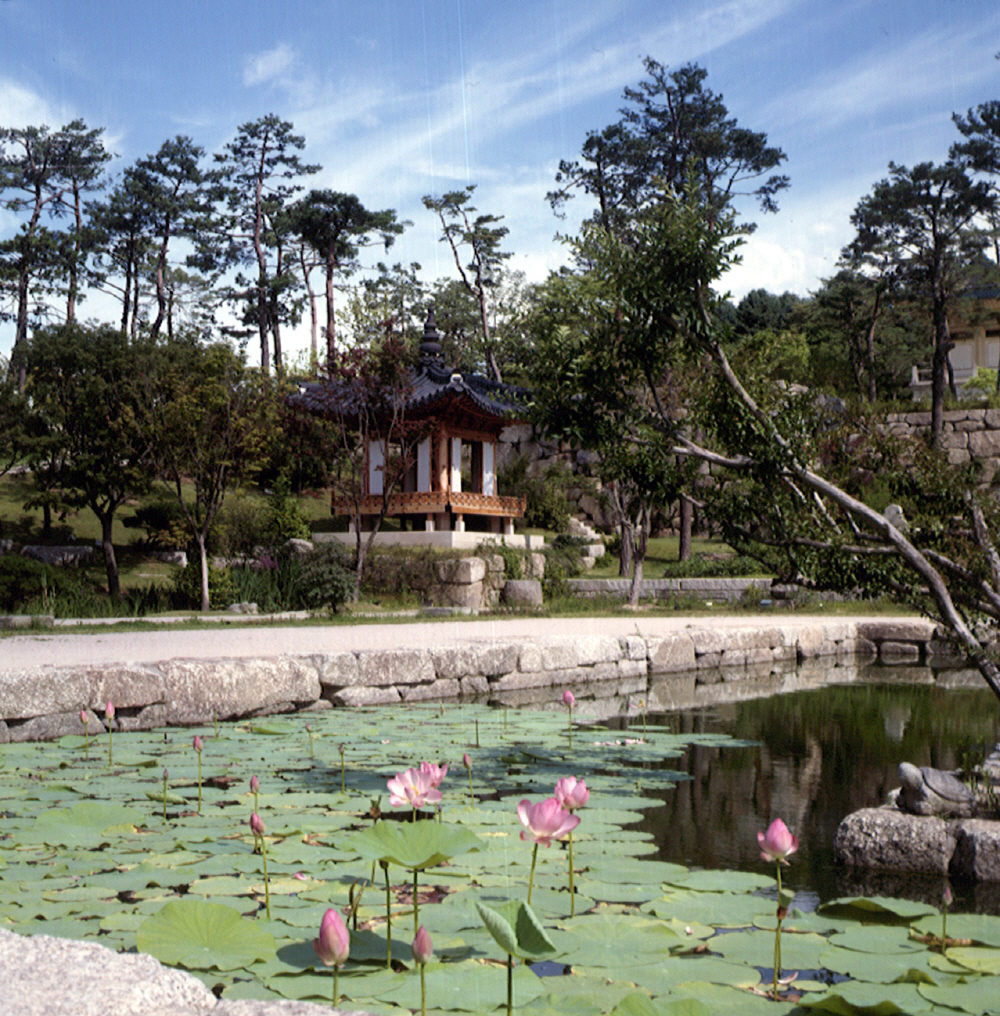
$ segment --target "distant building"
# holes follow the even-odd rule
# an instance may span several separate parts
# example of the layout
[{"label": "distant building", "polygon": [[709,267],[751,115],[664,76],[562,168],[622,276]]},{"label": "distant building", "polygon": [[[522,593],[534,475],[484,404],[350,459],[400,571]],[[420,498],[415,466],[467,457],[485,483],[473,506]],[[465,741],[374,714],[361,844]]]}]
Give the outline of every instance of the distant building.
[{"label": "distant building", "polygon": [[[973,309],[964,316],[953,313],[949,318],[950,333],[955,345],[948,355],[956,387],[960,390],[976,373],[980,367],[1000,371],[1000,291],[991,288],[975,291],[969,295],[975,300],[968,305]],[[914,364],[911,371],[910,389],[915,398],[929,396],[931,387],[931,370],[929,365],[925,366]]]}]

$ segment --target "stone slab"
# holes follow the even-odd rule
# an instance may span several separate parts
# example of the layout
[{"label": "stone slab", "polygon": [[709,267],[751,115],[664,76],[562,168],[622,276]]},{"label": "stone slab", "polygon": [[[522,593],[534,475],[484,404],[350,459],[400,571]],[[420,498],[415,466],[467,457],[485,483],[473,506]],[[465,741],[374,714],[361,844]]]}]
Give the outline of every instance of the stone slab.
[{"label": "stone slab", "polygon": [[939,818],[909,815],[890,807],[864,809],[850,814],[841,822],[834,840],[835,856],[839,862],[848,865],[930,874],[947,874],[956,846],[955,826]]},{"label": "stone slab", "polygon": [[384,687],[400,685],[429,683],[435,679],[435,668],[429,651],[421,649],[367,650],[358,653],[359,671],[359,684],[369,687]]},{"label": "stone slab", "polygon": [[1000,882],[1000,822],[983,819],[965,819],[956,824],[956,847],[952,862],[952,874],[957,877],[982,881]]}]

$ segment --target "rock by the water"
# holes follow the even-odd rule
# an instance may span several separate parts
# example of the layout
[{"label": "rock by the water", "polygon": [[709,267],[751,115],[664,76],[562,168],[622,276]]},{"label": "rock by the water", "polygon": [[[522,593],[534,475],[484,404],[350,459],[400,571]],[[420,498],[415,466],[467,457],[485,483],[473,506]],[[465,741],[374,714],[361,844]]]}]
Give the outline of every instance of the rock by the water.
[{"label": "rock by the water", "polygon": [[940,874],[947,873],[956,845],[956,835],[950,824],[937,817],[916,817],[904,814],[893,808],[867,808],[850,814],[841,822],[834,840],[835,855],[839,863],[855,866],[879,868],[888,870]]},{"label": "rock by the water", "polygon": [[918,768],[910,763],[904,762],[897,767],[902,786],[897,801],[899,808],[914,815],[971,817],[975,810],[975,798],[973,793],[951,773],[929,767]]}]

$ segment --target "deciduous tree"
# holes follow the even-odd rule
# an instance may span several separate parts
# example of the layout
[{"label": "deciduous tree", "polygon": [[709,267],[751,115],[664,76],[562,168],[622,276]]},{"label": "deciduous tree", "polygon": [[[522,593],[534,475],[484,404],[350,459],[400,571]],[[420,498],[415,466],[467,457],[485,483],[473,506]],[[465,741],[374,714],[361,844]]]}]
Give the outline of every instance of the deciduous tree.
[{"label": "deciduous tree", "polygon": [[73,507],[88,507],[98,517],[109,592],[116,599],[121,589],[112,534],[114,517],[125,502],[149,488],[152,474],[152,449],[148,434],[141,425],[133,384],[140,361],[137,350],[121,331],[109,326],[70,325],[38,329],[30,341],[26,358],[32,413],[45,424],[46,456],[51,468],[50,480],[58,491],[60,503]]}]

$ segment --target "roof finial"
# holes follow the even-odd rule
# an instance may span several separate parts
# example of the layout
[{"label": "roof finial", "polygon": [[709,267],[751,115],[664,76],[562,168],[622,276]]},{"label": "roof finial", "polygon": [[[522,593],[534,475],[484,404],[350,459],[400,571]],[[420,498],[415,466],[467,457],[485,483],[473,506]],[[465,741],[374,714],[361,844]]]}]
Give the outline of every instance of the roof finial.
[{"label": "roof finial", "polygon": [[434,303],[428,305],[428,312],[424,327],[423,340],[420,346],[419,353],[421,362],[425,363],[434,362],[440,362],[442,358],[442,351],[439,334],[436,327]]}]

